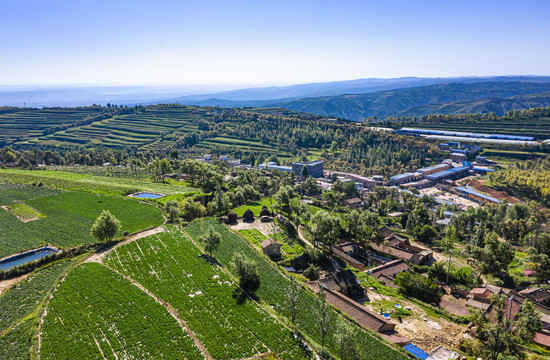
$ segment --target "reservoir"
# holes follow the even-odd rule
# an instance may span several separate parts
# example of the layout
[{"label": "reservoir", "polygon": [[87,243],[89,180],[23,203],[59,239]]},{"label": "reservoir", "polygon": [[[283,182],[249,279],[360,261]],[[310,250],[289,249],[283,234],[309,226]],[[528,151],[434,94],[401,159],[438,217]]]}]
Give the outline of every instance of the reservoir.
[{"label": "reservoir", "polygon": [[29,262],[37,260],[48,255],[50,255],[60,252],[56,248],[46,246],[41,248],[36,249],[19,254],[11,256],[7,258],[0,260],[0,271],[2,270],[6,271],[11,269],[11,268],[25,264]]}]

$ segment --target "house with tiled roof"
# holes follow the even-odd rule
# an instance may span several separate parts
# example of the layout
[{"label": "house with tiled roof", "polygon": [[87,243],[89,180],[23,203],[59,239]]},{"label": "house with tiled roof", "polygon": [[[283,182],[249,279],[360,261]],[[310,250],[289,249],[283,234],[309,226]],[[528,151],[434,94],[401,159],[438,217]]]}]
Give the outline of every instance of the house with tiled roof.
[{"label": "house with tiled roof", "polygon": [[546,305],[550,304],[550,292],[544,289],[540,288],[529,288],[518,292],[520,294],[529,299],[535,302],[537,302],[541,304]]}]

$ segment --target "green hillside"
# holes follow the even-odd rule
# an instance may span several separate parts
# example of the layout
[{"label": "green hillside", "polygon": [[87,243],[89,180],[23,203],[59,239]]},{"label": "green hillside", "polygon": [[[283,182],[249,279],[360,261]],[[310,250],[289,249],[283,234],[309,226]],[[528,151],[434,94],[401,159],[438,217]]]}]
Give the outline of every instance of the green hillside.
[{"label": "green hillside", "polygon": [[512,82],[481,82],[468,84],[460,83],[453,83],[415,87],[364,94],[307,98],[281,102],[274,105],[293,110],[340,117],[358,121],[371,117],[383,118],[400,114],[408,109],[431,104],[439,104],[460,101],[465,101],[496,98],[506,98],[523,94],[535,94],[550,91],[550,84],[540,83]]}]

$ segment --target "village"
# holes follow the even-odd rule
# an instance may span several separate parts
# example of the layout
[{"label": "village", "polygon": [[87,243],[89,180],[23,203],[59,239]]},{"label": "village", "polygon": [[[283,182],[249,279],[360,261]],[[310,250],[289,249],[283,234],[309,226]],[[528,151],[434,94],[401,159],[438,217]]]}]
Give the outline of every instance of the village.
[{"label": "village", "polygon": [[[440,247],[432,247],[415,239],[400,222],[403,212],[393,211],[386,214],[390,221],[379,229],[382,240],[365,246],[354,240],[340,242],[331,247],[333,257],[330,265],[322,271],[319,279],[306,283],[314,293],[323,288],[328,302],[362,326],[377,333],[388,342],[401,346],[408,352],[421,359],[456,359],[464,357],[457,351],[465,340],[471,337],[466,318],[473,309],[479,309],[490,318],[494,316],[494,306],[491,302],[492,295],[505,295],[505,313],[511,320],[518,316],[525,302],[531,302],[540,313],[541,330],[534,335],[534,344],[550,349],[550,293],[544,288],[534,286],[515,288],[498,286],[482,281],[469,289],[449,284],[449,272],[452,267],[466,265],[477,260],[453,257],[453,251],[443,252]],[[323,170],[323,160],[307,162],[295,162],[288,166],[281,166],[272,161],[256,167],[269,177],[272,171],[293,174],[297,181],[296,189],[300,189],[300,183],[313,176],[320,188],[329,192],[335,184],[354,184],[357,196],[343,198],[340,205],[348,210],[379,211],[368,199],[377,188],[383,187],[398,194],[431,199],[426,207],[436,214],[433,224],[440,234],[444,234],[454,216],[471,208],[483,207],[487,204],[502,204],[513,206],[504,199],[499,199],[468,185],[472,182],[479,187],[478,177],[491,173],[498,164],[478,154],[480,146],[449,142],[438,146],[449,153],[449,160],[385,179],[381,176],[367,177],[355,174]],[[390,289],[398,290],[395,280],[400,273],[406,273],[417,267],[430,267],[438,262],[447,272],[447,281],[436,281],[441,297],[436,310],[433,305],[422,304],[418,301],[396,301]],[[275,239],[275,232],[283,231],[284,215],[271,213],[266,205],[257,216],[262,221],[255,221],[254,213],[247,209],[241,223],[230,221],[237,230],[256,229],[267,238],[259,244],[264,254],[277,261],[283,257],[285,244]],[[291,260],[283,270],[303,274],[309,263],[300,260],[305,254]],[[308,205],[315,204],[325,208],[329,203],[320,195],[301,195],[301,202]],[[313,245],[298,226],[296,237],[305,245],[328,249],[328,245],[317,239]],[[276,216],[278,225],[265,224]],[[535,270],[526,271],[526,276],[533,276]],[[249,166],[236,165],[242,169],[255,169]],[[210,157],[196,160],[211,161]],[[473,157],[474,161],[466,160]]]}]

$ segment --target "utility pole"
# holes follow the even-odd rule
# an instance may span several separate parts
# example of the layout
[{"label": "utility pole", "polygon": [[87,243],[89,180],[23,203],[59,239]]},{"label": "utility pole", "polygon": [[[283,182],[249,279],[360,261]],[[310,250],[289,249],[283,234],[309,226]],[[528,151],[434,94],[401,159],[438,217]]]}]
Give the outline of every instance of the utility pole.
[{"label": "utility pole", "polygon": [[514,295],[510,296],[509,301],[510,299],[509,312],[509,320],[511,320],[512,303],[513,299],[513,296]]},{"label": "utility pole", "polygon": [[453,251],[451,250],[449,250],[450,255],[449,260],[448,271],[447,275],[447,279],[446,284],[449,285],[449,279],[450,269],[452,257]]}]

